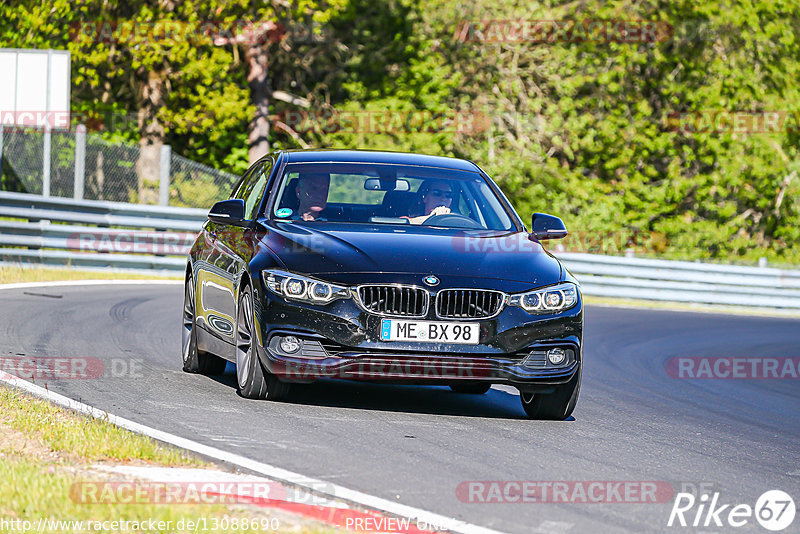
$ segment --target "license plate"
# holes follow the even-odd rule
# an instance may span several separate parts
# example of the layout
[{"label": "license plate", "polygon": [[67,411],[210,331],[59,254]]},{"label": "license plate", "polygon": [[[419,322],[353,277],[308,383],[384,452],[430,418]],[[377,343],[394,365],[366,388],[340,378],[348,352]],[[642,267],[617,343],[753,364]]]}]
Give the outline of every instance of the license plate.
[{"label": "license plate", "polygon": [[380,337],[381,341],[407,341],[466,344],[478,344],[480,328],[479,323],[464,323],[421,321],[390,319],[382,319]]}]

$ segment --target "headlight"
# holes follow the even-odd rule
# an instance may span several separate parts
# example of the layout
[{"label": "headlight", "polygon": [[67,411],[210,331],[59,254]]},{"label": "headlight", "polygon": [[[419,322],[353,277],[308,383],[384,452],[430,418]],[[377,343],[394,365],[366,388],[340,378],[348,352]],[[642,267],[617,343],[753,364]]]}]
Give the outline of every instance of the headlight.
[{"label": "headlight", "polygon": [[277,270],[267,270],[262,273],[267,287],[270,291],[287,299],[319,304],[325,304],[337,299],[350,297],[348,288],[289,272]]},{"label": "headlight", "polygon": [[534,291],[518,294],[510,295],[508,304],[520,307],[532,314],[538,314],[564,311],[574,306],[578,300],[578,291],[575,284],[567,282]]}]

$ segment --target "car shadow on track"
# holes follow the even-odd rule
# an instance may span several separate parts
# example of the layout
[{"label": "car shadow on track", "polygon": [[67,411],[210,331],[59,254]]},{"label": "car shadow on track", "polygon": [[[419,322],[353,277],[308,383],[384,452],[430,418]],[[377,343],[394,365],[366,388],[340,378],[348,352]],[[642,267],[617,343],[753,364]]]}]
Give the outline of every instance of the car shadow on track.
[{"label": "car shadow on track", "polygon": [[520,404],[519,397],[506,392],[490,389],[486,394],[478,395],[457,393],[444,386],[404,385],[377,384],[341,381],[328,381],[323,380],[310,384],[294,384],[287,402],[298,404],[381,411],[493,418],[524,419],[525,415]]},{"label": "car shadow on track", "polygon": [[[362,382],[323,379],[311,384],[294,384],[285,403],[303,405],[380,411],[493,418],[518,419],[526,419],[525,414],[520,404],[519,396],[505,391],[490,389],[486,394],[478,395],[457,393],[444,386],[379,384]],[[215,381],[236,390],[235,365],[229,364],[224,375],[208,377]]]}]

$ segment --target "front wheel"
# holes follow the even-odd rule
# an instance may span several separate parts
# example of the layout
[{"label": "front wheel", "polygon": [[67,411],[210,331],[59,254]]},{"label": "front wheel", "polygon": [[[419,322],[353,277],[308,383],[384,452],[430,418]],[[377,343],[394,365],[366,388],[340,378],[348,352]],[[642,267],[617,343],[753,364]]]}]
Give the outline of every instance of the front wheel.
[{"label": "front wheel", "polygon": [[520,397],[523,408],[528,416],[533,419],[556,420],[563,420],[571,415],[576,405],[580,389],[582,369],[580,367],[577,373],[565,384],[557,386],[553,393],[543,394],[537,394],[520,391]]},{"label": "front wheel", "polygon": [[289,384],[281,382],[273,375],[264,369],[257,354],[257,341],[254,318],[251,289],[246,285],[242,289],[239,301],[236,334],[236,368],[238,391],[245,398],[255,399],[282,400],[288,395]]},{"label": "front wheel", "polygon": [[185,288],[185,295],[183,311],[182,344],[182,353],[183,371],[190,373],[199,373],[207,375],[220,375],[224,373],[226,361],[212,354],[200,351],[198,347],[195,305],[195,289],[192,277],[188,276],[186,281]]}]

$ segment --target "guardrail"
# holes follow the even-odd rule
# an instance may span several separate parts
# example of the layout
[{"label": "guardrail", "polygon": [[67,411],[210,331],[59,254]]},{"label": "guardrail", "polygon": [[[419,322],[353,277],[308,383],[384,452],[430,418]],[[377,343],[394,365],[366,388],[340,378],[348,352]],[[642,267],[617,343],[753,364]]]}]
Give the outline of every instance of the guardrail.
[{"label": "guardrail", "polygon": [[800,270],[785,270],[773,268],[724,265],[694,262],[621,257],[574,253],[559,253],[558,256],[581,283],[582,292],[587,295],[637,299],[671,301],[694,303],[800,309]]},{"label": "guardrail", "polygon": [[[202,209],[178,208],[96,201],[85,201],[0,191],[0,260],[84,267],[102,267],[180,273],[185,266],[185,257],[208,212]],[[777,308],[800,309],[800,271],[691,262],[608,256],[566,252],[556,254],[580,281],[583,294],[594,296]]]},{"label": "guardrail", "polygon": [[[0,192],[0,254],[0,259],[7,262],[35,263],[57,265],[181,272],[186,266],[186,256],[193,240],[207,218],[207,211],[202,209],[177,208],[99,201],[84,201],[19,193]],[[9,218],[23,220],[5,220]]]}]

